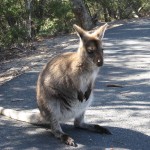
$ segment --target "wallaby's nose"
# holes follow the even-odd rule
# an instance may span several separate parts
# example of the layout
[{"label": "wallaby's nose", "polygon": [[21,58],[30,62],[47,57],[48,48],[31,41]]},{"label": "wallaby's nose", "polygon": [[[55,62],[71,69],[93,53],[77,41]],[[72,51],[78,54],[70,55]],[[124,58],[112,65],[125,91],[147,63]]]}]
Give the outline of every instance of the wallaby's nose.
[{"label": "wallaby's nose", "polygon": [[98,67],[103,66],[103,60],[102,59],[98,59],[97,61],[97,65]]}]

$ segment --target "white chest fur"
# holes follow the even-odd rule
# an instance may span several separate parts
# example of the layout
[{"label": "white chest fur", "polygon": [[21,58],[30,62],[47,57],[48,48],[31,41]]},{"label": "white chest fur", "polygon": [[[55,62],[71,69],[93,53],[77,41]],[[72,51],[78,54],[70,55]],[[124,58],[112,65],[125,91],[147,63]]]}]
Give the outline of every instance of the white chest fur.
[{"label": "white chest fur", "polygon": [[83,74],[80,78],[80,89],[84,94],[87,89],[90,83],[92,83],[92,86],[97,76],[99,69],[95,69],[92,74]]}]

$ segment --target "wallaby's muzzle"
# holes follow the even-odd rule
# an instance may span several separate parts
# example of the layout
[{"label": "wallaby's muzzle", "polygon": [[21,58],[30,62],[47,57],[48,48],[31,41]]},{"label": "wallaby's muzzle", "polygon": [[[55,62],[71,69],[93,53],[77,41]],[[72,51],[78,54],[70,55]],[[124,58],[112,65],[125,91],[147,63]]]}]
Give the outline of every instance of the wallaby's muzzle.
[{"label": "wallaby's muzzle", "polygon": [[99,67],[103,66],[103,59],[98,59],[97,62],[97,66]]},{"label": "wallaby's muzzle", "polygon": [[95,56],[93,60],[94,64],[98,67],[104,66],[103,65],[103,53],[98,51],[99,52],[95,52]]}]

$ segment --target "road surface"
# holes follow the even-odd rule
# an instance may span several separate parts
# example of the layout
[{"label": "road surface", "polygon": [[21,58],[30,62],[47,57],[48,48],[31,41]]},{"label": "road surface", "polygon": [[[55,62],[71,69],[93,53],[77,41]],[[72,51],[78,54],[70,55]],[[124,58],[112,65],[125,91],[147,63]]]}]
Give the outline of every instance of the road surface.
[{"label": "road surface", "polygon": [[[64,131],[73,137],[78,144],[78,148],[73,148],[65,145],[55,138],[53,136],[48,129],[38,127],[25,123],[9,119],[3,116],[0,116],[0,150],[64,150],[70,149],[93,150],[135,150],[150,150],[150,19],[141,19],[141,20],[123,25],[106,31],[104,40],[105,58],[105,64],[99,73],[96,83],[94,91],[95,96],[93,104],[87,111],[86,116],[87,120],[93,123],[97,123],[108,128],[112,133],[112,135],[102,135],[74,128],[71,121],[62,125]],[[6,83],[0,87],[0,106],[8,108],[13,108],[17,110],[32,109],[37,107],[35,97],[35,86],[38,75],[44,63],[40,63],[39,65],[26,73]],[[77,47],[77,43],[64,48],[65,52]],[[119,87],[111,87],[114,85],[119,85]],[[78,37],[73,36],[71,40]]]}]

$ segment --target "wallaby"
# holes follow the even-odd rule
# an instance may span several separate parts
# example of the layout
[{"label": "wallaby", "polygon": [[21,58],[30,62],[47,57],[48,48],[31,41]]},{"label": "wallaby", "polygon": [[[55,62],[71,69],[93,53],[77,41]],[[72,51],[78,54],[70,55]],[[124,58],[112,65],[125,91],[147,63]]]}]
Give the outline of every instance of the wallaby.
[{"label": "wallaby", "polygon": [[110,134],[108,130],[98,125],[89,124],[84,122],[84,117],[85,111],[92,101],[92,97],[93,95],[92,91],[94,83],[100,67],[103,65],[103,53],[102,40],[105,31],[107,27],[107,23],[96,30],[91,34],[80,27],[76,25],[73,26],[77,32],[79,36],[80,40],[79,47],[77,52],[71,52],[65,53],[55,57],[49,62],[47,64],[39,76],[37,84],[37,101],[41,114],[50,124],[52,132],[56,137],[61,139],[65,143],[72,146],[76,146],[74,140],[68,135],[61,130],[60,122],[68,121],[70,119],[75,118],[74,123],[75,127],[84,128],[82,129],[87,129],[101,133]]},{"label": "wallaby", "polygon": [[103,64],[103,53],[102,40],[106,29],[108,25],[104,23],[104,25],[98,28],[92,33],[87,31],[76,25],[73,26],[77,33],[80,39],[79,47],[77,52],[72,52],[64,53],[55,57],[48,62],[41,73],[38,78],[37,85],[37,102],[40,112],[28,114],[30,119],[21,119],[22,117],[18,115],[16,118],[10,115],[10,111],[14,110],[5,110],[4,108],[0,108],[0,113],[10,117],[35,124],[42,124],[44,123],[49,125],[54,136],[61,139],[65,144],[72,146],[77,146],[73,139],[68,134],[64,133],[59,123],[65,122],[71,119],[74,119],[74,126],[78,128],[86,129],[97,132],[101,134],[111,134],[111,132],[107,129],[98,125],[93,124],[89,124],[84,121],[84,115],[86,110],[91,103],[93,98],[93,88],[95,80],[100,68]]}]

